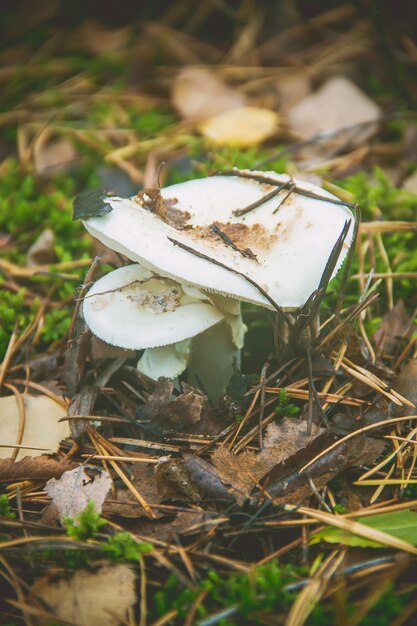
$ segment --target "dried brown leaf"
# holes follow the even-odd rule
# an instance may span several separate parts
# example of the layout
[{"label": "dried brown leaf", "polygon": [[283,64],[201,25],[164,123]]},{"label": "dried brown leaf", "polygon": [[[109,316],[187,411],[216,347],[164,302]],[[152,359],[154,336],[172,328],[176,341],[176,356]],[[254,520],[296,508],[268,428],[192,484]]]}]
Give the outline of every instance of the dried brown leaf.
[{"label": "dried brown leaf", "polygon": [[[321,456],[302,472],[300,471],[307,458],[300,455],[295,455],[297,463],[292,463],[290,468],[283,467],[275,468],[269,475],[265,476],[263,482],[270,496],[274,498],[279,498],[288,503],[299,504],[303,498],[320,489],[332,478],[341,472],[351,467],[364,464],[371,465],[381,453],[386,445],[384,441],[366,437],[365,435],[360,435],[355,438],[337,445]],[[326,434],[312,442],[311,449],[306,450],[312,460],[319,451],[316,446],[321,444],[321,451],[327,450],[335,440],[331,435]]]},{"label": "dried brown leaf", "polygon": [[66,139],[56,139],[48,141],[35,141],[33,153],[36,173],[40,176],[49,177],[59,172],[67,170],[74,166],[78,159],[78,153],[72,143]]},{"label": "dried brown leaf", "polygon": [[72,470],[65,472],[58,480],[53,478],[46,483],[45,489],[54,504],[61,522],[62,523],[66,517],[75,518],[84,511],[88,503],[92,501],[97,512],[101,512],[103,503],[112,485],[112,481],[110,475],[104,471],[90,476],[82,465]]},{"label": "dried brown leaf", "polygon": [[84,321],[79,314],[75,321],[72,336],[69,342],[65,353],[64,362],[61,372],[61,377],[66,387],[68,395],[72,398],[76,393],[78,389],[85,370],[86,362],[90,347],[91,333],[87,328]]},{"label": "dried brown leaf", "polygon": [[225,484],[230,485],[230,492],[238,498],[247,497],[253,490],[256,483],[277,466],[285,465],[286,461],[317,438],[323,430],[313,423],[311,435],[307,435],[307,422],[291,418],[285,418],[278,424],[269,424],[264,440],[264,449],[258,454],[251,451],[245,451],[237,455],[233,454],[227,448],[221,447],[214,452],[212,459],[214,465],[221,479]]},{"label": "dried brown leaf", "polygon": [[210,519],[210,515],[202,511],[195,511],[185,512],[185,511],[177,514],[174,519],[166,522],[157,521],[157,522],[148,521],[143,524],[137,532],[145,536],[150,539],[154,538],[161,541],[172,542],[178,536],[191,533],[195,527],[198,533],[198,525],[204,524],[204,522]]},{"label": "dried brown leaf", "polygon": [[186,394],[181,395],[174,400],[167,402],[158,412],[154,420],[160,425],[168,429],[178,429],[195,424],[200,421],[203,405],[206,397],[192,392],[191,392]]},{"label": "dried brown leaf", "polygon": [[193,479],[193,475],[188,466],[187,462],[180,459],[174,459],[170,457],[161,457],[155,471],[159,492],[163,498],[168,498],[175,499],[184,498],[194,500],[200,499],[201,494]]},{"label": "dried brown leaf", "polygon": [[[91,416],[99,392],[99,388],[93,384],[86,383],[82,388],[73,398],[68,409],[68,417],[75,416]],[[79,419],[74,420],[69,420],[71,431],[71,436],[76,440],[80,439],[83,435],[88,422],[87,420]]]},{"label": "dried brown leaf", "polygon": [[31,591],[33,596],[39,598],[58,619],[66,620],[79,626],[118,626],[123,623],[127,623],[129,610],[134,604],[136,600],[135,585],[135,576],[133,572],[127,565],[121,564],[102,567],[94,573],[80,569],[71,577],[54,582],[52,576],[46,576],[36,581]]},{"label": "dried brown leaf", "polygon": [[[119,515],[123,517],[129,517],[136,518],[148,515],[136,498],[129,490],[121,489],[116,489],[115,493],[110,493],[105,501],[102,509],[104,515]],[[157,478],[152,464],[138,463],[133,465],[130,472],[130,477],[134,485],[136,485],[142,496],[150,505],[161,503],[161,496],[158,487]]]},{"label": "dried brown leaf", "polygon": [[[337,76],[330,79],[325,83],[314,93],[308,96],[288,111],[288,121],[291,128],[304,137],[309,137],[319,132],[330,131],[365,122],[377,121],[380,114],[380,109],[373,101],[350,80],[342,76]],[[354,146],[362,145],[375,132],[376,124],[370,124],[363,128],[338,136],[337,143],[349,140]]]},{"label": "dried brown leaf", "polygon": [[163,408],[170,400],[171,398],[174,386],[172,382],[164,379],[156,381],[153,392],[149,396],[145,405],[139,408],[141,415],[146,418],[153,419]]},{"label": "dried brown leaf", "polygon": [[54,232],[50,229],[45,229],[39,236],[29,249],[27,255],[27,266],[33,266],[51,263],[55,261],[56,257],[54,248],[55,242],[55,237]]},{"label": "dried brown leaf", "polygon": [[410,328],[412,319],[405,309],[403,301],[399,300],[394,307],[385,314],[381,321],[379,329],[375,332],[374,337],[375,342],[379,345],[380,352],[388,356],[396,355],[404,340],[405,335]]},{"label": "dried brown leaf", "polygon": [[[0,441],[2,445],[0,449],[0,459],[10,458],[15,449],[6,445],[20,444],[29,447],[20,449],[16,458],[21,459],[26,456],[36,457],[44,453],[56,452],[60,442],[70,435],[68,423],[59,421],[66,413],[65,407],[46,396],[35,396],[22,393],[21,398],[23,406],[23,415],[20,414],[18,400],[14,395],[0,398]],[[19,438],[20,426],[23,425],[23,436]]]},{"label": "dried brown leaf", "polygon": [[[417,407],[417,359],[411,359],[404,367],[401,372],[396,378],[392,386],[395,391],[396,391],[409,400]],[[417,410],[407,406],[396,406],[394,410],[394,415],[416,415]]]},{"label": "dried brown leaf", "polygon": [[188,119],[202,120],[219,114],[223,112],[241,107],[245,104],[245,97],[237,91],[226,84],[213,73],[207,69],[192,67],[187,67],[179,72],[173,82],[171,95],[173,103],[175,107],[183,118]]}]

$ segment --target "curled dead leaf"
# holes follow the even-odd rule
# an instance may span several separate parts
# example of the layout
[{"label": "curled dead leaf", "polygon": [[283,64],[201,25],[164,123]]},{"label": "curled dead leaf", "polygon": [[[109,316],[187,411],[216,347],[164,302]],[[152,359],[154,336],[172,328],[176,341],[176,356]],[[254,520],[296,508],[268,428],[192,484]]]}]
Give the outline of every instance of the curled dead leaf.
[{"label": "curled dead leaf", "polygon": [[70,435],[68,423],[59,421],[66,413],[66,409],[60,404],[48,396],[37,396],[26,394],[22,394],[18,397],[14,395],[0,398],[0,459],[6,459],[12,456],[15,449],[12,445],[17,444],[23,447],[18,452],[16,458],[21,459],[26,456],[35,457],[43,453],[56,452],[61,441]]},{"label": "curled dead leaf", "polygon": [[33,266],[51,263],[56,259],[54,248],[55,240],[54,232],[50,229],[45,229],[39,236],[29,249],[27,255],[27,266]]},{"label": "curled dead leaf", "polygon": [[186,67],[179,72],[173,82],[171,95],[173,103],[175,107],[183,118],[187,119],[202,120],[245,105],[245,97],[236,90],[226,84],[212,72],[204,68],[190,67]]},{"label": "curled dead leaf", "polygon": [[79,626],[117,626],[128,621],[128,611],[134,604],[136,600],[134,572],[126,565],[120,564],[102,567],[95,572],[91,572],[80,569],[73,576],[66,579],[62,578],[57,582],[53,582],[51,577],[46,576],[37,580],[31,590],[32,596],[42,601],[49,611],[61,619]]},{"label": "curled dead leaf", "polygon": [[264,440],[264,449],[259,453],[245,451],[239,454],[234,454],[225,447],[219,447],[212,456],[213,463],[223,483],[229,485],[230,492],[239,500],[249,496],[259,481],[276,467],[285,464],[288,459],[304,448],[318,437],[322,431],[317,425],[313,424],[312,433],[308,435],[305,421],[291,418],[285,418],[279,424],[273,423],[268,426]]},{"label": "curled dead leaf", "polygon": [[112,485],[112,481],[110,476],[106,471],[94,473],[94,475],[88,475],[83,465],[72,470],[67,471],[58,479],[53,478],[47,482],[45,489],[54,504],[61,522],[62,523],[66,517],[75,518],[84,511],[90,501],[94,503],[95,510],[99,513],[101,512],[103,503]]},{"label": "curled dead leaf", "polygon": [[288,111],[288,121],[291,128],[304,137],[311,136],[319,132],[329,131],[363,123],[370,122],[370,124],[338,137],[337,142],[349,142],[355,146],[362,145],[376,131],[376,123],[380,114],[380,109],[371,99],[350,80],[342,76],[337,76],[328,80],[314,93],[306,97]]}]

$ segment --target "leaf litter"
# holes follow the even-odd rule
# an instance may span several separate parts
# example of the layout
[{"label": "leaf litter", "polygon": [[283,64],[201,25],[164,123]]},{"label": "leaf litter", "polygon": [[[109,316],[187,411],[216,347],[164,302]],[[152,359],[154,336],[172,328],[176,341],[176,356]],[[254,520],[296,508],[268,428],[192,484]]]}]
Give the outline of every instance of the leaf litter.
[{"label": "leaf litter", "polygon": [[83,512],[89,502],[93,502],[95,510],[100,514],[103,504],[112,485],[112,481],[109,473],[103,472],[89,476],[84,466],[79,466],[73,470],[65,472],[57,481],[54,477],[48,481],[45,486],[45,490],[52,500],[52,503],[62,524],[67,516],[73,519]]},{"label": "leaf litter", "polygon": [[49,613],[56,615],[58,619],[84,626],[117,626],[125,621],[136,599],[135,586],[135,574],[125,563],[111,566],[104,566],[93,572],[80,569],[71,577],[55,582],[48,577],[36,580],[31,590],[32,598],[41,600]]},{"label": "leaf litter", "polygon": [[[34,227],[15,223],[15,208],[0,226],[2,291],[12,303],[5,315],[4,359],[0,368],[1,418],[10,407],[1,440],[6,456],[0,462],[3,562],[8,618],[56,619],[92,624],[144,623],[218,623],[224,611],[246,624],[249,597],[252,623],[315,623],[311,607],[353,606],[346,624],[355,624],[378,608],[381,580],[365,548],[383,544],[389,555],[377,564],[381,577],[400,593],[414,593],[411,555],[401,570],[395,560],[415,553],[416,409],[415,382],[416,346],[411,281],[417,277],[409,258],[416,205],[413,194],[413,123],[398,108],[396,97],[372,95],[363,77],[377,65],[379,77],[388,71],[380,55],[380,34],[370,19],[366,37],[356,8],[349,5],[293,22],[289,12],[278,16],[283,32],[271,36],[261,10],[248,8],[248,17],[212,2],[205,14],[183,10],[166,18],[119,28],[88,18],[74,34],[61,28],[59,52],[53,39],[28,65],[19,48],[10,45],[0,75],[6,99],[14,94],[10,71],[40,79],[34,90],[29,79],[24,94],[6,105],[0,119],[11,135],[0,143],[2,180],[7,178],[11,159],[18,159],[19,175],[35,176],[37,192],[52,196],[62,215],[67,214],[56,177],[74,171],[76,183],[64,193],[79,196],[78,166],[92,164],[91,181],[101,167],[100,187],[117,194],[110,171],[123,175],[135,193],[139,183],[156,190],[173,175],[182,179],[238,168],[284,169],[292,176],[319,176],[321,185],[348,203],[361,202],[365,220],[359,231],[353,277],[348,280],[343,306],[324,301],[319,322],[307,309],[294,314],[263,317],[248,309],[245,320],[256,340],[267,332],[267,346],[244,354],[244,372],[231,383],[220,409],[214,411],[200,390],[147,378],[136,371],[137,354],[95,345],[79,314],[81,299],[98,272],[108,271],[95,261],[76,295],[76,305],[68,335],[56,325],[57,311],[74,310],[72,295],[92,259],[62,254],[63,238],[69,247],[69,226],[61,227],[58,218],[43,217]],[[110,523],[74,545],[47,512],[51,482],[66,501],[61,507],[61,518],[80,512],[85,501],[97,497],[95,508]],[[294,609],[284,616],[276,580],[270,589],[261,568],[308,563],[285,602]],[[106,565],[100,548],[117,545],[117,554],[128,554],[126,546],[149,539],[156,549],[131,563]],[[111,209],[96,190],[75,202],[75,218],[103,215]],[[230,34],[229,50],[205,39],[214,15]],[[228,594],[237,587],[231,571],[244,578],[257,565],[257,574],[244,598]],[[388,200],[393,192],[371,168],[376,164],[402,187],[400,201]],[[397,59],[412,58],[413,40],[405,33],[395,41]],[[401,84],[409,68],[404,66],[395,80],[407,103],[417,96],[411,85]],[[95,70],[78,66],[74,50],[98,57]],[[213,567],[226,582],[225,594],[212,593]],[[118,267],[126,262],[119,254],[101,249],[104,261]],[[125,85],[112,89],[118,62],[126,68]],[[365,188],[357,175],[362,169],[372,185]],[[45,403],[39,412],[24,407],[31,402]],[[267,129],[258,127],[258,114],[268,119]],[[175,585],[175,601],[169,600],[169,585]],[[332,541],[335,550],[328,554],[324,541]],[[269,588],[275,601],[266,609]],[[24,292],[23,305],[11,298]],[[84,252],[82,233],[76,243]],[[56,92],[50,91],[51,71]],[[320,298],[308,304],[316,310]]]}]

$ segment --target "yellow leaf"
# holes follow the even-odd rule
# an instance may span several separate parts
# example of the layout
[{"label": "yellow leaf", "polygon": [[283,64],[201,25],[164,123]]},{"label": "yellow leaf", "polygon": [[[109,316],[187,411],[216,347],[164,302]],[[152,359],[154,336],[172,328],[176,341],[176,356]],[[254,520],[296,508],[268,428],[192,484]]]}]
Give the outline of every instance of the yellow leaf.
[{"label": "yellow leaf", "polygon": [[220,114],[210,118],[199,125],[200,132],[215,143],[223,145],[227,144],[242,147],[259,144],[277,132],[280,118],[275,112],[265,109],[254,107],[240,107]]}]

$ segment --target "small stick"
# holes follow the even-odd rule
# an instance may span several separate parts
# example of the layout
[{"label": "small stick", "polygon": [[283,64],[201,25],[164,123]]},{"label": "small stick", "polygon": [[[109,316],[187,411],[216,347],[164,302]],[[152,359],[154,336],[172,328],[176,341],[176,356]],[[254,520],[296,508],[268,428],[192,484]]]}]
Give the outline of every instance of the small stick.
[{"label": "small stick", "polygon": [[288,192],[280,202],[276,208],[274,209],[273,214],[276,214],[281,207],[283,206],[286,201],[294,191],[296,186],[295,187],[295,183],[291,183],[291,184],[288,188]]},{"label": "small stick", "polygon": [[[217,175],[224,176],[235,176],[243,178],[248,178],[256,181],[257,182],[264,183],[284,188],[291,182],[289,181],[282,183],[273,178],[243,170],[233,169],[231,170],[227,170],[217,173]],[[355,204],[339,199],[321,195],[294,185],[294,192],[300,195],[310,198],[319,200],[333,204],[345,206],[354,210]]]},{"label": "small stick", "polygon": [[167,237],[169,241],[175,245],[196,256],[204,259],[227,270],[239,275],[255,287],[264,298],[267,299],[277,312],[282,315],[289,327],[292,328],[293,324],[287,314],[282,309],[265,290],[252,279],[243,273],[236,270],[205,254],[200,252],[181,242],[170,237]]},{"label": "small stick", "polygon": [[260,401],[259,422],[259,447],[261,451],[263,448],[262,424],[264,416],[265,406],[265,388],[267,375],[267,371],[270,363],[265,363],[262,369],[261,374],[261,386],[262,384],[261,391]]},{"label": "small stick", "polygon": [[276,187],[274,190],[263,196],[259,199],[246,207],[242,209],[237,209],[232,212],[234,216],[239,217],[248,213],[277,196],[281,190],[286,187],[287,183],[283,183]]}]

